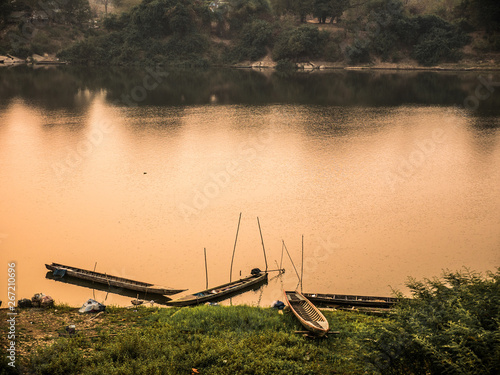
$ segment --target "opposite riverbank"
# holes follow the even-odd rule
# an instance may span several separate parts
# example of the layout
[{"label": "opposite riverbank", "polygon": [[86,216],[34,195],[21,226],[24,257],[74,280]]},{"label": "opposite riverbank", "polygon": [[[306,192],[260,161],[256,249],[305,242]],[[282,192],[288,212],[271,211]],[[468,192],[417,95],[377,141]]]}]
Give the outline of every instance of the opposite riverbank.
[{"label": "opposite riverbank", "polygon": [[136,1],[118,12],[99,14],[91,11],[88,0],[79,0],[72,6],[59,6],[50,10],[21,0],[6,8],[4,17],[0,17],[0,56],[0,60],[15,62],[19,59],[46,64],[66,63],[95,66],[149,66],[154,65],[192,67],[240,66],[273,67],[279,70],[311,69],[312,65],[325,68],[352,67],[395,69],[442,69],[499,68],[500,29],[495,7],[489,9],[479,0],[475,0],[466,6],[454,1],[440,7],[419,7],[399,0],[373,1],[351,4],[347,1],[328,1],[323,11],[320,2],[306,2],[300,8],[278,1],[256,1],[252,0],[202,3],[194,1]]}]

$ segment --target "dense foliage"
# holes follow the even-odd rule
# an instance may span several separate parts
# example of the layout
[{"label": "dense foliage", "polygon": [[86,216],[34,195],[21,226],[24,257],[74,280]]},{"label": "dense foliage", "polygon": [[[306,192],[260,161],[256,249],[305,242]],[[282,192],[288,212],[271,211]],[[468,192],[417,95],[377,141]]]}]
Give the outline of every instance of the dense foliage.
[{"label": "dense foliage", "polygon": [[236,45],[230,53],[230,55],[233,59],[234,62],[245,60],[249,60],[254,61],[265,56],[267,53],[267,48],[271,46],[273,34],[273,25],[264,20],[255,20],[251,22],[244,24],[240,31],[238,40]]},{"label": "dense foliage", "polygon": [[[351,64],[368,64],[382,61],[395,62],[411,58],[419,64],[429,66],[458,61],[464,57],[464,46],[471,44],[477,56],[486,52],[500,50],[500,13],[496,0],[450,0],[431,7],[431,1],[371,0],[356,2],[352,0],[233,0],[208,2],[203,0],[137,0],[137,5],[120,14],[116,13],[100,19],[92,18],[88,0],[79,0],[57,3],[47,11],[35,0],[0,0],[0,28],[7,28],[6,37],[0,43],[0,53],[10,53],[23,58],[35,53],[40,54],[61,51],[60,57],[72,63],[104,65],[139,65],[154,64],[202,66],[232,64],[243,61],[255,61],[267,56],[293,63],[305,60],[330,61]],[[25,13],[16,28],[9,14],[20,9]],[[48,18],[42,22],[36,20],[45,14]],[[278,66],[287,66],[283,61]]]},{"label": "dense foliage", "polygon": [[290,28],[282,31],[278,37],[273,52],[273,59],[276,60],[286,59],[293,60],[304,60],[316,58],[322,56],[324,46],[329,34],[324,32],[320,32],[316,27],[308,25],[302,25],[297,28]]},{"label": "dense foliage", "polygon": [[413,299],[405,299],[397,308],[394,321],[380,330],[373,344],[375,355],[371,356],[371,361],[385,374],[500,374],[500,267],[496,273],[489,273],[487,278],[472,272],[446,272],[443,278],[423,281],[412,280],[408,283],[413,295]]}]

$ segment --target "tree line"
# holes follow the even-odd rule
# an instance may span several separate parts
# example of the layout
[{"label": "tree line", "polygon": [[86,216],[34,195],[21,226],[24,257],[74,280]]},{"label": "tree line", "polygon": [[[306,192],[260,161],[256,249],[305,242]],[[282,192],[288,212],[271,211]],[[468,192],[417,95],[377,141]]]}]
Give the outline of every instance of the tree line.
[{"label": "tree line", "polygon": [[[10,37],[20,30],[32,27],[25,18],[16,30],[9,23],[9,14],[19,9],[50,13],[47,34],[53,34],[44,39],[42,27],[35,38],[26,37],[16,46],[17,50],[3,40],[0,44],[0,52],[27,56],[31,53],[41,53],[45,48],[58,49],[60,57],[70,62],[83,64],[142,65],[146,64],[229,65],[243,61],[256,61],[269,54],[282,67],[291,66],[296,62],[314,60],[352,64],[365,64],[377,61],[398,62],[409,57],[423,65],[434,65],[444,62],[457,62],[463,57],[463,47],[471,42],[478,53],[500,51],[500,15],[496,0],[449,0],[446,12],[416,13],[409,5],[409,0],[296,0],[144,0],[121,14],[109,14],[97,23],[92,23],[88,0],[55,0],[51,8],[43,2],[32,0],[0,0],[2,12],[1,28],[11,28],[6,34]],[[57,46],[53,42],[57,37],[53,31],[60,24],[70,25],[71,29],[66,28],[76,42],[69,45],[62,40]],[[481,33],[481,38],[471,39],[471,32]],[[332,23],[322,28],[316,25]]]}]

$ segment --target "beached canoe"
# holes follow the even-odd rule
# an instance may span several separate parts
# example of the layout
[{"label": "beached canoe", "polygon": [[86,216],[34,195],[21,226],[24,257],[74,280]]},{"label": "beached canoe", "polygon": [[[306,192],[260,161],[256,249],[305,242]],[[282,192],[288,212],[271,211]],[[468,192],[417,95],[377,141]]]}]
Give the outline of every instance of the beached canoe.
[{"label": "beached canoe", "polygon": [[331,294],[309,293],[303,293],[304,296],[312,302],[316,304],[325,306],[334,305],[341,305],[365,307],[384,308],[389,308],[393,306],[398,302],[398,298],[388,297],[366,296],[353,295]]},{"label": "beached canoe", "polygon": [[285,291],[284,294],[286,303],[303,326],[314,335],[320,337],[325,335],[329,330],[329,323],[322,313],[303,295],[297,291]]},{"label": "beached canoe", "polygon": [[132,298],[139,298],[148,301],[152,301],[157,304],[165,305],[171,298],[165,295],[146,293],[141,292],[118,287],[111,286],[106,284],[96,283],[91,281],[73,277],[66,275],[62,277],[55,275],[52,271],[48,271],[45,276],[45,278],[60,283],[64,283],[88,289],[92,291],[101,291],[106,293],[115,294]]},{"label": "beached canoe", "polygon": [[267,272],[262,272],[260,271],[247,277],[228,283],[204,290],[200,292],[192,294],[167,302],[167,305],[174,306],[188,306],[197,305],[209,302],[218,302],[250,290],[258,288],[269,280]]},{"label": "beached canoe", "polygon": [[187,289],[176,289],[133,280],[121,277],[109,275],[102,273],[64,265],[55,263],[45,265],[48,270],[52,271],[55,276],[59,275],[61,277],[67,275],[72,277],[90,281],[101,284],[140,292],[148,294],[171,295],[185,291]]}]

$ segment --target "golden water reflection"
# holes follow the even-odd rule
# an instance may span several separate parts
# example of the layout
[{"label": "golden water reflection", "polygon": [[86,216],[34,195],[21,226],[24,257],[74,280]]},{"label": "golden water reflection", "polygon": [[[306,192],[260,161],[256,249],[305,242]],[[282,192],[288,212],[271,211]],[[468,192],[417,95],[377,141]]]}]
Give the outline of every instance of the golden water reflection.
[{"label": "golden water reflection", "polygon": [[[260,216],[270,269],[280,261],[282,238],[299,266],[301,234],[305,235],[304,289],[309,292],[388,295],[391,287],[402,289],[407,276],[430,277],[440,274],[442,269],[460,269],[463,265],[482,272],[500,265],[500,146],[499,116],[486,119],[495,126],[477,128],[480,119],[463,110],[430,106],[352,107],[281,104],[271,105],[218,105],[118,107],[106,101],[106,92],[78,93],[84,103],[77,110],[42,109],[18,98],[0,110],[0,195],[2,199],[0,222],[2,264],[16,260],[19,299],[42,291],[58,300],[79,306],[93,291],[45,279],[44,263],[56,262],[91,269],[116,275],[194,291],[205,287],[203,248],[207,248],[211,286],[227,282],[238,215],[243,212],[232,279],[264,264],[256,218]],[[280,297],[281,281],[274,280],[261,292],[250,292],[232,301],[267,305]],[[289,261],[285,260],[284,287],[294,287],[297,281]],[[129,298],[109,294],[107,303],[128,304]],[[106,292],[96,291],[97,300],[106,299]]]}]

